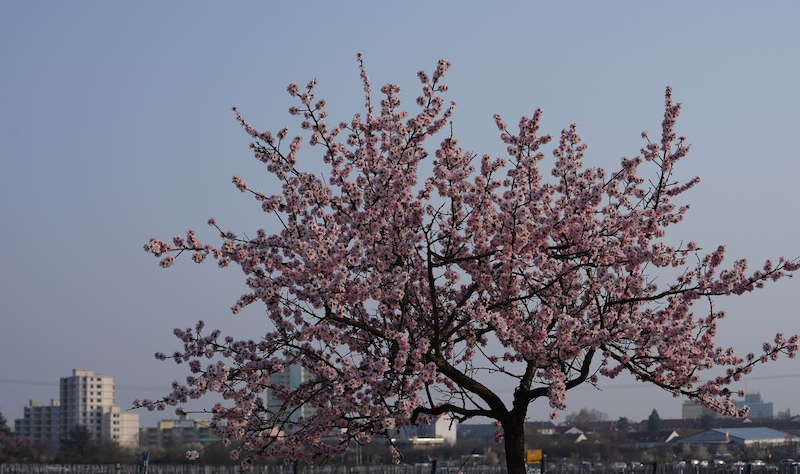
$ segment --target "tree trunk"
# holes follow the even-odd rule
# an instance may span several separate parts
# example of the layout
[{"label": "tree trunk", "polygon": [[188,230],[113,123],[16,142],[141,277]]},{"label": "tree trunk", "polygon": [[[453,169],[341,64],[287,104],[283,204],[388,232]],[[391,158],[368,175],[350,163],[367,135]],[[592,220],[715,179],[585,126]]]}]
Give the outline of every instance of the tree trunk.
[{"label": "tree trunk", "polygon": [[502,424],[504,432],[504,441],[507,469],[507,474],[526,474],[526,454],[525,447],[524,418],[516,419],[518,417],[513,417]]}]

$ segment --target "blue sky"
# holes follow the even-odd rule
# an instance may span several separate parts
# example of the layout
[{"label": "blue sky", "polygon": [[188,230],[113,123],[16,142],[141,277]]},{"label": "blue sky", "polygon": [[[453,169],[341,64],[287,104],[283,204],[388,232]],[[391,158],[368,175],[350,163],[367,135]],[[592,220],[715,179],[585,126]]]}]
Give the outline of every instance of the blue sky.
[{"label": "blue sky", "polygon": [[[697,240],[707,248],[725,241],[732,256],[748,257],[756,265],[768,257],[800,255],[797,186],[800,164],[795,138],[800,121],[798,3],[792,2],[373,2],[57,2],[9,1],[0,3],[0,216],[2,220],[0,292],[0,409],[10,418],[20,416],[26,400],[56,397],[58,378],[77,366],[117,377],[123,407],[135,398],[154,397],[185,369],[153,360],[151,353],[175,348],[170,328],[190,325],[198,318],[238,335],[259,335],[265,322],[257,310],[233,319],[227,309],[241,291],[239,273],[186,263],[164,272],[140,248],[150,236],[167,237],[192,227],[205,233],[208,216],[240,232],[270,225],[253,202],[232,188],[232,174],[268,188],[272,184],[247,151],[247,138],[233,120],[229,107],[236,104],[258,127],[275,129],[291,123],[285,84],[317,77],[332,117],[346,119],[360,107],[360,88],[354,53],[363,50],[374,83],[395,82],[413,99],[418,69],[431,69],[441,56],[452,61],[449,96],[459,103],[454,129],[466,148],[482,153],[501,151],[491,115],[499,111],[510,121],[538,106],[544,109],[544,128],[552,134],[574,121],[589,146],[588,163],[609,167],[639,150],[641,129],[658,130],[665,84],[685,106],[678,128],[694,146],[681,169],[684,177],[700,175],[704,181],[686,197],[694,208],[673,238]],[[800,332],[796,295],[800,287],[796,279],[778,283],[756,295],[721,301],[730,314],[720,332],[720,341],[750,351],[779,331]],[[569,395],[570,410],[593,406],[616,417],[644,418],[654,406],[666,417],[679,417],[679,402],[651,388],[633,388],[623,379],[600,393],[582,389]],[[799,377],[754,379],[746,384],[780,407],[800,411],[795,398]],[[758,369],[757,376],[800,375],[796,362],[786,360]],[[141,413],[145,424],[153,424],[162,414]],[[547,408],[534,406],[532,418],[545,418]],[[317,167],[319,157],[307,155],[300,158]]]}]

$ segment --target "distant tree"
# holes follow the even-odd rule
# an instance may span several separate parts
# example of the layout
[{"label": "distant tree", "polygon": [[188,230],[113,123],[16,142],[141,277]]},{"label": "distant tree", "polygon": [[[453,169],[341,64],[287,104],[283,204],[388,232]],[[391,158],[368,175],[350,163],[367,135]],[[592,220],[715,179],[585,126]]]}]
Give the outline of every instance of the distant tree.
[{"label": "distant tree", "polygon": [[691,455],[694,459],[703,460],[708,460],[710,457],[710,453],[708,447],[704,445],[700,444],[691,445]]},{"label": "distant tree", "polygon": [[3,413],[1,411],[0,414],[0,433],[4,434],[8,434],[7,435],[11,433],[11,431],[7,423],[7,421]]},{"label": "distant tree", "polygon": [[230,452],[231,450],[224,446],[222,442],[217,442],[203,447],[201,453],[199,460],[200,464],[213,465],[221,465],[234,464],[230,457]]},{"label": "distant tree", "polygon": [[629,432],[631,429],[631,425],[629,420],[625,417],[620,417],[617,421],[615,427],[617,431],[624,432]]},{"label": "distant tree", "polygon": [[[489,417],[501,427],[509,474],[526,473],[524,427],[531,403],[546,403],[554,416],[566,408],[566,391],[625,373],[730,416],[742,416],[727,386],[750,372],[755,364],[797,352],[797,337],[776,336],[760,353],[742,357],[714,341],[723,312],[710,302],[714,297],[747,293],[800,268],[800,262],[781,258],[748,270],[743,259],[724,267],[725,246],[702,250],[698,244],[667,233],[690,209],[682,197],[700,178],[683,176],[677,164],[689,153],[689,143],[675,130],[680,108],[667,88],[659,137],[643,134],[639,151],[608,170],[586,165],[586,148],[573,123],[555,138],[541,132],[541,110],[512,124],[495,114],[494,121],[504,148],[498,156],[467,151],[451,133],[453,106],[445,98],[444,74],[451,63],[441,59],[432,75],[420,71],[421,90],[412,111],[402,109],[398,85],[383,85],[380,98],[372,97],[367,71],[360,65],[365,93],[363,109],[343,121],[329,120],[325,101],[315,97],[317,82],[287,87],[296,104],[289,109],[305,131],[293,138],[286,127],[274,133],[257,129],[234,110],[235,116],[252,139],[250,147],[261,167],[274,177],[269,189],[257,190],[237,176],[232,179],[238,190],[253,197],[270,222],[256,232],[235,234],[208,220],[220,242],[204,243],[194,230],[168,240],[150,239],[144,247],[169,268],[178,256],[242,268],[247,289],[231,308],[235,314],[253,303],[263,303],[268,327],[255,338],[224,338],[218,330],[204,331],[204,324],[173,331],[182,343],[169,357],[192,372],[165,397],[138,404],[153,410],[211,394],[227,401],[213,409],[220,436],[242,442],[244,461],[254,454],[309,459],[316,455],[340,454],[352,443],[384,438],[398,463],[401,458],[389,434],[394,427],[429,422],[437,416]],[[290,390],[275,380],[288,361],[308,369],[309,379]],[[505,376],[515,387],[509,401],[480,375],[488,371]],[[316,409],[299,424],[292,415],[300,404]],[[500,75],[493,86],[515,89],[521,82]],[[264,390],[273,390],[282,408],[262,403]],[[552,162],[542,165],[547,145],[552,140]]]},{"label": "distant tree", "polygon": [[112,441],[99,441],[93,440],[90,445],[90,454],[84,458],[86,463],[109,464],[116,463],[127,464],[136,463],[138,458],[132,450],[121,446],[117,443]]},{"label": "distant tree", "polygon": [[704,429],[711,429],[715,418],[713,415],[707,413],[705,414],[704,414],[700,417],[698,422],[700,427]]},{"label": "distant tree", "polygon": [[661,430],[662,425],[661,419],[656,409],[653,409],[650,414],[648,418],[647,425],[647,432],[656,432]]},{"label": "distant tree", "polygon": [[607,414],[595,409],[583,408],[577,412],[568,413],[564,420],[564,424],[569,425],[578,425],[608,420]]},{"label": "distant tree", "polygon": [[91,434],[85,426],[77,425],[68,432],[66,437],[61,440],[60,457],[63,460],[73,462],[84,462],[88,454],[93,451],[94,445]]},{"label": "distant tree", "polygon": [[29,438],[20,436],[14,436],[2,432],[0,435],[0,463],[30,461],[33,455],[33,444]]}]

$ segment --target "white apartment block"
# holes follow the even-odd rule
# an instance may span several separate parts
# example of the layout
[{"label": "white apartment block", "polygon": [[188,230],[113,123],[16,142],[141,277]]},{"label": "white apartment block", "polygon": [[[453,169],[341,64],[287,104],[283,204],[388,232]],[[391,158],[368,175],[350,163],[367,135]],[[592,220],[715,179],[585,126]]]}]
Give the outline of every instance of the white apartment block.
[{"label": "white apartment block", "polygon": [[130,413],[123,411],[117,406],[113,406],[109,411],[104,413],[101,429],[101,439],[114,441],[121,446],[126,447],[135,448],[139,446],[139,415],[135,413]]},{"label": "white apartment block", "polygon": [[[36,442],[48,440],[53,444],[58,444],[61,438],[65,437],[75,426],[84,426],[95,440],[112,441],[124,447],[138,447],[139,420],[138,414],[125,412],[115,405],[115,385],[112,377],[96,375],[92,370],[73,369],[71,376],[60,378],[60,402],[52,401],[49,408],[32,401],[25,411],[24,418],[17,421],[18,431],[30,437]],[[45,423],[51,423],[49,431],[45,429]],[[49,433],[49,438],[44,437]]]},{"label": "white apartment block", "polygon": [[28,437],[35,443],[53,446],[57,446],[60,440],[61,412],[60,401],[51,399],[48,406],[39,401],[30,400],[28,405],[24,409],[24,414],[22,419],[15,420],[15,433]]},{"label": "white apartment block", "polygon": [[90,370],[73,369],[71,377],[61,377],[60,382],[60,396],[62,408],[62,429],[64,433],[68,433],[77,425],[85,426],[92,435],[93,439],[102,440],[104,414],[112,409],[115,402],[114,398],[115,390],[113,377],[99,376]]}]

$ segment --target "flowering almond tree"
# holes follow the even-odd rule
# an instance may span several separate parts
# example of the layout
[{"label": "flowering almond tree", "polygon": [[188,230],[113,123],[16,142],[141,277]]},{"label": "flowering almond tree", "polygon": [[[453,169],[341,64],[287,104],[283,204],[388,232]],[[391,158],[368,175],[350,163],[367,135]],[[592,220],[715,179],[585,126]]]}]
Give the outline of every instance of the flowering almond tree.
[{"label": "flowering almond tree", "polygon": [[[497,114],[493,119],[507,148],[505,156],[476,155],[461,148],[448,126],[456,104],[441,97],[448,87],[442,82],[450,63],[440,60],[433,74],[417,73],[422,85],[415,112],[402,111],[396,84],[383,85],[379,102],[372,98],[370,80],[358,55],[365,96],[364,110],[336,126],[328,120],[325,101],[315,98],[315,80],[303,88],[291,83],[287,91],[298,103],[288,111],[298,117],[305,134],[291,138],[286,127],[276,133],[256,129],[234,109],[235,116],[252,139],[251,151],[282,184],[274,193],[252,189],[240,176],[232,179],[239,191],[251,194],[279,228],[275,235],[260,229],[254,238],[241,237],[209,221],[222,240],[217,246],[201,242],[193,230],[168,242],[153,238],[144,246],[167,268],[184,253],[199,263],[212,256],[221,268],[235,262],[244,273],[248,290],[232,307],[233,313],[260,301],[273,324],[254,340],[236,340],[198,326],[174,331],[184,348],[171,356],[176,363],[187,362],[191,374],[164,399],[139,401],[136,405],[158,410],[217,391],[227,401],[212,408],[216,428],[225,440],[238,442],[234,456],[268,455],[299,459],[342,453],[352,442],[365,443],[379,436],[390,440],[396,427],[425,423],[445,414],[461,421],[480,416],[495,419],[506,450],[508,473],[525,473],[523,425],[531,402],[549,403],[554,417],[564,407],[567,390],[625,372],[726,415],[745,416],[734,404],[729,386],[761,362],[797,353],[797,336],[778,335],[756,355],[739,356],[713,342],[722,312],[713,308],[712,297],[749,292],[800,268],[797,260],[778,259],[750,272],[742,259],[724,267],[724,246],[705,252],[694,242],[675,244],[666,239],[668,227],[681,221],[689,207],[676,201],[700,179],[676,180],[676,166],[690,148],[674,129],[680,109],[667,88],[660,138],[651,140],[645,132],[639,154],[610,171],[584,166],[585,147],[573,125],[562,131],[552,150],[554,161],[545,174],[540,165],[551,137],[540,132],[541,110],[521,119],[513,129]],[[290,364],[301,364],[312,376],[298,387],[290,388],[272,380]],[[480,375],[487,373],[504,375],[515,385],[512,400],[504,400]],[[323,157],[325,174],[304,171],[299,158],[304,145]],[[302,405],[313,409],[304,419],[291,416]],[[422,162],[430,161],[431,175],[420,175]],[[267,389],[281,406],[265,403]]]}]

